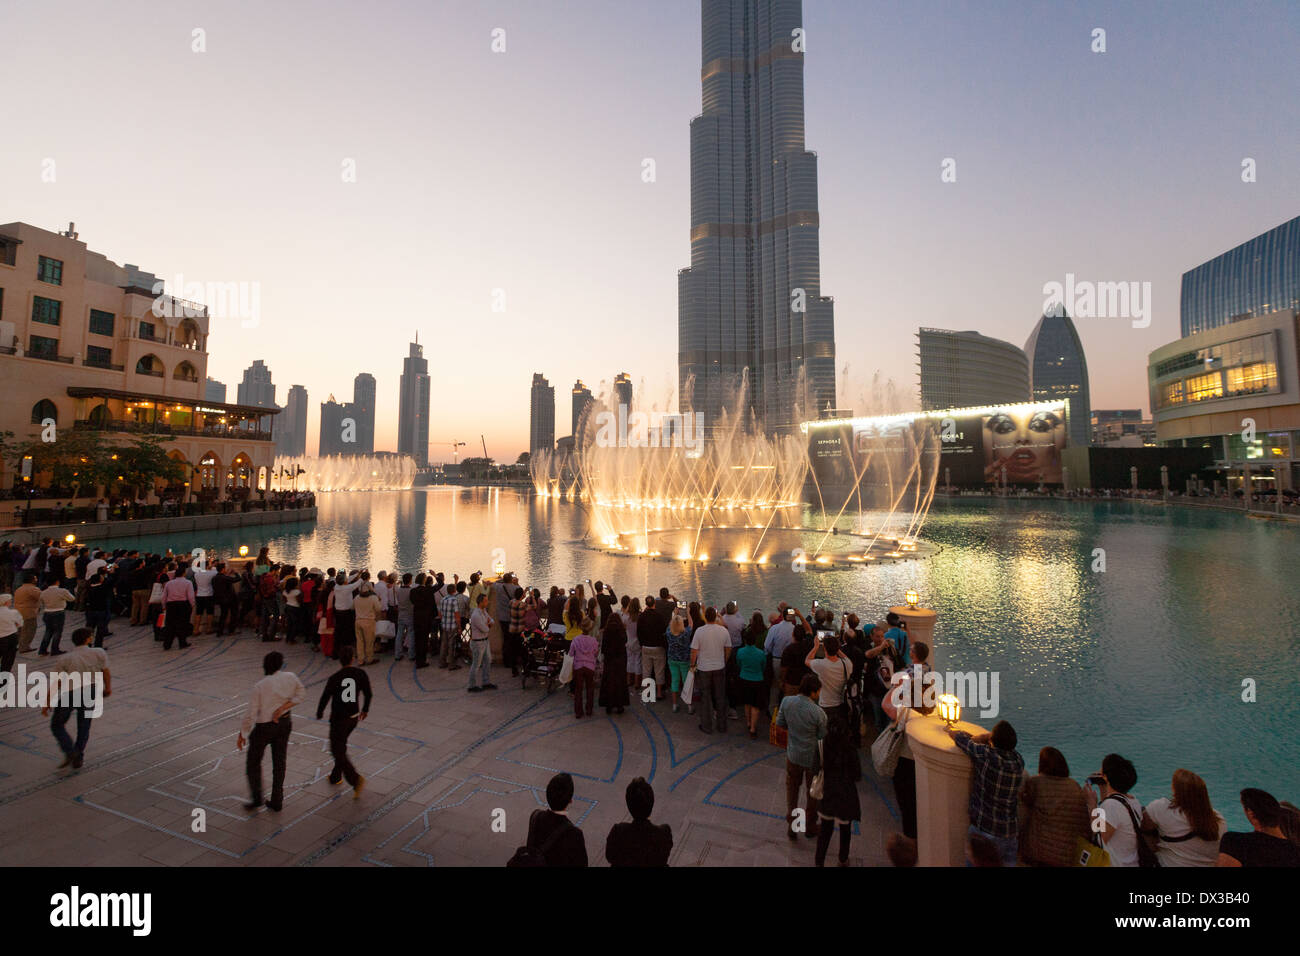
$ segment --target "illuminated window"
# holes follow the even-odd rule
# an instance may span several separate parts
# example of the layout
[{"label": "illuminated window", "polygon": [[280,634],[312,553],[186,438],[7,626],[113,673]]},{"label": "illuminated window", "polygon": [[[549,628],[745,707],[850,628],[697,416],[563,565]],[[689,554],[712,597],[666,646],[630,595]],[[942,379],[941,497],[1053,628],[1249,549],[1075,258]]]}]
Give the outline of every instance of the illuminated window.
[{"label": "illuminated window", "polygon": [[1176,381],[1162,385],[1160,390],[1159,405],[1162,408],[1183,403],[1184,399],[1183,381]]},{"label": "illuminated window", "polygon": [[1223,397],[1222,375],[1217,372],[1193,377],[1186,380],[1186,387],[1187,401],[1196,402]]},{"label": "illuminated window", "polygon": [[1227,370],[1227,393],[1231,395],[1247,394],[1271,390],[1277,387],[1277,368],[1273,363],[1258,362],[1252,364]]}]

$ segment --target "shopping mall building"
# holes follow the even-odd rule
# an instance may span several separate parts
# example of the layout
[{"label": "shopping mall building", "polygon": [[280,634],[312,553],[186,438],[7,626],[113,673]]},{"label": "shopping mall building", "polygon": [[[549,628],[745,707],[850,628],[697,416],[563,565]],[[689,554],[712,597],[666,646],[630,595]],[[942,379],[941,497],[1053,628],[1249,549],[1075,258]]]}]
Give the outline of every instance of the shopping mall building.
[{"label": "shopping mall building", "polygon": [[1206,448],[1214,461],[1205,481],[1218,480],[1235,492],[1243,489],[1248,475],[1253,492],[1300,487],[1300,356],[1297,316],[1300,311],[1300,220],[1299,216],[1220,255],[1183,275],[1180,318],[1183,337],[1150,353],[1148,367],[1150,398],[1158,444],[1167,448]]}]

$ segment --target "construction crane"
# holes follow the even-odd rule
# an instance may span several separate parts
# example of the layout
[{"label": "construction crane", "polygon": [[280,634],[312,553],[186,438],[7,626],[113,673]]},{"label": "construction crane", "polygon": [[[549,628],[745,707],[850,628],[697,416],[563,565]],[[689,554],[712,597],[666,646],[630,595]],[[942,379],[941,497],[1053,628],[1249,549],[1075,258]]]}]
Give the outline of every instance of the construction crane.
[{"label": "construction crane", "polygon": [[484,460],[490,460],[486,447],[485,438],[482,434],[480,436],[484,454]]},{"label": "construction crane", "polygon": [[458,464],[458,448],[466,446],[465,441],[446,441],[442,442],[436,442],[432,444],[441,445],[447,447],[451,447],[453,451],[453,463]]}]

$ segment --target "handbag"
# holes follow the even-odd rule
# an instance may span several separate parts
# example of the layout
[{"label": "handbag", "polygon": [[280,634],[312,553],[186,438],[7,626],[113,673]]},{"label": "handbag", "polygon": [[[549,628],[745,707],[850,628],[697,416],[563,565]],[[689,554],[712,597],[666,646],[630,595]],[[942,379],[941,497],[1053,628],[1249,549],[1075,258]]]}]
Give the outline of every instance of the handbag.
[{"label": "handbag", "polygon": [[824,794],[824,780],[825,776],[823,740],[818,740],[818,768],[808,788],[808,795],[810,800],[822,801]]},{"label": "handbag", "polygon": [[893,777],[905,738],[905,728],[911,708],[904,710],[900,718],[888,727],[876,738],[871,747],[872,762],[877,773],[883,777]]},{"label": "handbag", "polygon": [[688,672],[686,677],[683,681],[680,693],[680,699],[688,703],[692,701],[694,692],[695,680],[695,671],[692,667]]},{"label": "handbag", "polygon": [[772,714],[769,730],[769,743],[774,746],[778,746],[784,748],[788,747],[788,730],[780,726],[777,722],[777,716],[779,712],[779,707],[773,707]]},{"label": "handbag", "polygon": [[387,620],[380,620],[376,622],[375,633],[375,638],[395,638],[396,634],[396,628],[394,624]]},{"label": "handbag", "polygon": [[1110,854],[1106,849],[1083,837],[1079,837],[1076,842],[1075,849],[1076,865],[1083,867],[1107,867],[1111,866]]},{"label": "handbag", "polygon": [[559,676],[559,682],[561,685],[569,683],[572,679],[573,673],[573,655],[567,651],[563,656],[563,661]]}]

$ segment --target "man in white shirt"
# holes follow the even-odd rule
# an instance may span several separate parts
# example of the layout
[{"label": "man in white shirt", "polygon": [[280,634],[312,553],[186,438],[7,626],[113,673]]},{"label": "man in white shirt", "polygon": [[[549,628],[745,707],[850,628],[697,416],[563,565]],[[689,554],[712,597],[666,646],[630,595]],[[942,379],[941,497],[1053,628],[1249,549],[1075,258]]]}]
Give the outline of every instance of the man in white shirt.
[{"label": "man in white shirt", "polygon": [[23,616],[12,607],[12,594],[0,594],[0,673],[5,672],[12,673],[17,653],[19,632],[25,622]]},{"label": "man in white shirt", "polygon": [[[840,653],[840,643],[837,637],[829,635],[817,636],[812,649],[805,659],[805,665],[816,674],[821,682],[821,690],[818,703],[827,713],[828,719],[844,715],[844,692],[853,673],[853,662],[845,655]],[[824,651],[825,657],[817,658],[819,648]]]},{"label": "man in white shirt", "polygon": [[790,613],[785,602],[781,602],[774,617],[775,621],[769,618],[769,629],[764,644],[764,649],[768,659],[768,669],[772,676],[770,706],[774,700],[777,704],[783,697],[780,676],[781,671],[780,664],[782,655],[793,640],[793,633],[795,621],[794,615]]},{"label": "man in white shirt", "polygon": [[272,811],[281,811],[283,803],[283,787],[287,764],[287,750],[292,731],[291,708],[305,699],[307,691],[295,673],[282,670],[284,659],[282,654],[273,651],[264,656],[263,667],[265,676],[255,684],[237,741],[237,747],[242,751],[247,737],[248,749],[246,769],[252,798],[244,807],[251,812],[263,806],[262,761],[266,748],[270,746],[272,758],[272,787],[270,799],[264,803]]},{"label": "man in white shirt", "polygon": [[87,566],[84,579],[88,580],[92,579],[99,570],[106,568],[108,562],[104,559],[102,551],[95,550],[92,555],[92,559]]},{"label": "man in white shirt", "polygon": [[57,655],[60,650],[59,645],[62,637],[66,614],[67,605],[75,601],[75,597],[72,593],[57,585],[52,585],[41,590],[40,603],[45,631],[40,647],[41,653],[48,652]]},{"label": "man in white shirt", "polygon": [[696,629],[692,638],[691,649],[691,666],[695,671],[696,688],[702,693],[702,703],[700,729],[706,733],[712,733],[715,721],[719,732],[725,733],[727,729],[727,717],[725,669],[731,650],[730,635],[727,628],[717,623],[718,617],[716,608],[710,607],[705,610],[706,624]]},{"label": "man in white shirt", "polygon": [[[215,603],[213,587],[213,580],[218,573],[215,569],[205,566],[201,568],[196,565],[192,571],[195,594],[195,614],[197,625],[196,635],[201,635],[211,631],[212,620]],[[205,617],[208,625],[205,632],[204,622]]]},{"label": "man in white shirt", "polygon": [[356,645],[355,611],[353,607],[354,596],[361,585],[363,577],[368,581],[368,573],[362,574],[354,572],[350,580],[340,571],[330,598],[334,603],[335,647]]},{"label": "man in white shirt", "polygon": [[[73,694],[57,702],[47,700],[41,716],[48,716],[52,704],[55,709],[50,728],[66,757],[58,767],[78,769],[82,766],[93,719],[101,710],[103,702],[97,699],[96,674],[102,674],[103,686],[102,693],[105,698],[111,695],[111,677],[107,653],[101,648],[89,645],[95,633],[91,627],[75,629],[71,636],[75,648],[53,664],[50,670],[51,675],[59,673],[77,676],[81,686]],[[77,733],[75,742],[67,734],[66,723],[75,711],[77,718]]]}]

